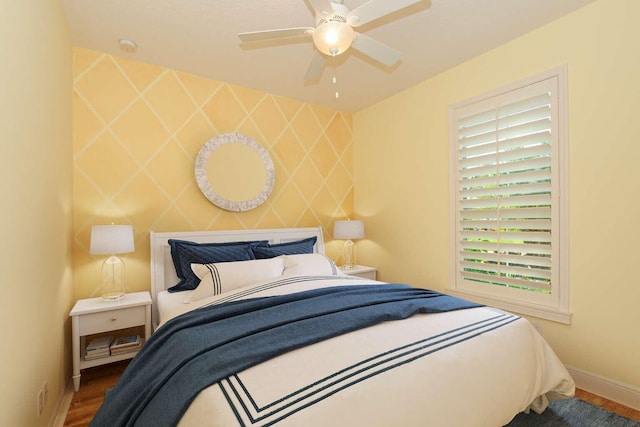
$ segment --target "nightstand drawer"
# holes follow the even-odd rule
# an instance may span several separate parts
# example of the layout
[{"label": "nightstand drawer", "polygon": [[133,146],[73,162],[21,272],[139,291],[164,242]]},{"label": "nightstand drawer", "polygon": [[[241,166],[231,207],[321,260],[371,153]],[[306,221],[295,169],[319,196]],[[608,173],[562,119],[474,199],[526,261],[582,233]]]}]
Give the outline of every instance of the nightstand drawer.
[{"label": "nightstand drawer", "polygon": [[365,279],[376,280],[376,272],[377,271],[374,270],[370,271],[362,272],[350,273],[346,273],[352,276],[359,277]]},{"label": "nightstand drawer", "polygon": [[377,280],[377,268],[361,265],[356,265],[351,268],[340,268],[341,272],[350,276],[358,277],[364,279],[373,280]]},{"label": "nightstand drawer", "polygon": [[145,306],[134,307],[109,311],[100,312],[83,315],[80,324],[80,330],[79,335],[86,335],[126,328],[145,324]]}]

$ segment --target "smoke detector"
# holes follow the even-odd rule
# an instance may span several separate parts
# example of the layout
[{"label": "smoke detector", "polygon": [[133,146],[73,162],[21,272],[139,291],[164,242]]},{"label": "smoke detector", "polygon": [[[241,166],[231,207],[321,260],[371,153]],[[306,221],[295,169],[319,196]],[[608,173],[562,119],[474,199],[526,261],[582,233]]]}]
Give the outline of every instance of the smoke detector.
[{"label": "smoke detector", "polygon": [[135,53],[137,50],[137,45],[134,41],[127,39],[120,39],[119,42],[120,49],[128,53]]}]

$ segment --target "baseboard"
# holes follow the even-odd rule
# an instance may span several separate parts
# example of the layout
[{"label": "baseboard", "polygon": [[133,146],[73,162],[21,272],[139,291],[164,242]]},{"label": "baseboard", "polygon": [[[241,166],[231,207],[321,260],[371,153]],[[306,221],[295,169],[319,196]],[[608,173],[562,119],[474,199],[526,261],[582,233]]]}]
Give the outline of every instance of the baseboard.
[{"label": "baseboard", "polygon": [[65,422],[66,418],[74,393],[72,382],[71,379],[67,384],[65,389],[57,405],[55,413],[55,417],[52,424],[49,424],[53,427],[63,427]]},{"label": "baseboard", "polygon": [[619,403],[640,411],[640,388],[627,384],[613,380],[569,366],[565,366],[575,381],[577,388],[593,393],[605,398]]}]

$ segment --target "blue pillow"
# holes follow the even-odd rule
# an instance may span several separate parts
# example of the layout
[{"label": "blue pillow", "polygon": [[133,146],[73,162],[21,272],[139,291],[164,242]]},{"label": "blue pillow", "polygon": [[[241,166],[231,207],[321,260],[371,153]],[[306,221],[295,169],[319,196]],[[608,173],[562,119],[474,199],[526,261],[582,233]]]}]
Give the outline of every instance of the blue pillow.
[{"label": "blue pillow", "polygon": [[270,244],[251,247],[251,249],[256,259],[273,258],[282,255],[292,255],[313,253],[314,244],[316,243],[317,237],[313,237],[295,241],[277,244]]},{"label": "blue pillow", "polygon": [[196,289],[200,281],[191,268],[191,263],[204,264],[222,262],[254,260],[255,257],[250,249],[254,246],[268,244],[268,241],[238,242],[212,243],[199,243],[188,241],[171,239],[168,240],[171,250],[171,254],[177,276],[181,280],[177,284],[167,289],[171,292],[183,291]]}]

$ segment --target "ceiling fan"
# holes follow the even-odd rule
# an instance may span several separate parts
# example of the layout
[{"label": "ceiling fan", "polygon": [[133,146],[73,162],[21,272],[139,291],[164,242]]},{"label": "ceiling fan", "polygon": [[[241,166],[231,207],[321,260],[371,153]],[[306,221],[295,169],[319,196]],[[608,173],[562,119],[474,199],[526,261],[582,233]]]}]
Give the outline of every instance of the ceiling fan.
[{"label": "ceiling fan", "polygon": [[355,28],[385,16],[423,0],[371,0],[350,11],[340,0],[307,0],[315,11],[316,27],[301,27],[240,33],[239,38],[245,43],[283,39],[292,39],[302,37],[311,37],[316,48],[305,74],[305,80],[314,80],[320,77],[325,63],[325,56],[333,57],[341,54],[351,47],[356,50],[387,66],[391,67],[400,60],[402,53],[361,33],[354,31]]}]

